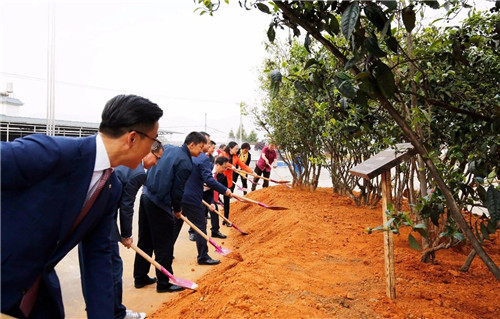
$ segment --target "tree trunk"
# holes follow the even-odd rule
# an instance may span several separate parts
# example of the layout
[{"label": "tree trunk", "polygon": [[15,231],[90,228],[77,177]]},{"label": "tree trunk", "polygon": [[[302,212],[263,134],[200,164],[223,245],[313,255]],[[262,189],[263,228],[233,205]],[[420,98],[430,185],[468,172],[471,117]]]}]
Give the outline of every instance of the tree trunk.
[{"label": "tree trunk", "polygon": [[464,263],[460,269],[459,267],[459,271],[464,272],[468,272],[472,263],[476,255],[476,251],[474,250],[472,250],[467,257],[465,262]]}]

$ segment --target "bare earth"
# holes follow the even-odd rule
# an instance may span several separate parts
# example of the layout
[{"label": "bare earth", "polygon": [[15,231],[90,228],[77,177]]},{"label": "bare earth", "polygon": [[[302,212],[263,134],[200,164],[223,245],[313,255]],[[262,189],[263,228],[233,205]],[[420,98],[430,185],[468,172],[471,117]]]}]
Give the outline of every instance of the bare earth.
[{"label": "bare earth", "polygon": [[[211,268],[195,281],[200,285],[197,291],[186,290],[171,297],[155,312],[148,314],[150,318],[499,318],[500,310],[499,296],[500,284],[477,257],[469,272],[464,274],[458,271],[469,251],[470,247],[436,252],[437,265],[420,263],[420,252],[410,249],[407,239],[407,232],[395,237],[396,283],[396,300],[386,298],[382,233],[368,234],[363,229],[382,224],[382,213],[380,207],[373,209],[355,206],[350,199],[332,194],[331,189],[319,189],[314,193],[277,186],[250,193],[249,197],[270,205],[289,207],[284,211],[268,210],[254,204],[232,203],[230,219],[250,235],[243,236],[235,230],[222,226],[222,231],[228,235],[228,239],[216,241],[223,246],[236,251],[243,257],[243,262],[217,255],[210,246],[210,255],[222,259],[222,263]],[[500,266],[500,251],[498,234],[492,242],[485,243],[485,248],[496,264]]]}]

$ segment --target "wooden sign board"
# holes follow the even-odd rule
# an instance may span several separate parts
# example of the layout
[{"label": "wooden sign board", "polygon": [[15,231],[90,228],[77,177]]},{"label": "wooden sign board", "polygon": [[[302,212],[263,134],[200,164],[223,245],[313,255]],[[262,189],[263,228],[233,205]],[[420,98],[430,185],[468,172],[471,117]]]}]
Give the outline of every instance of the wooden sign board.
[{"label": "wooden sign board", "polygon": [[388,148],[354,167],[350,170],[350,174],[364,178],[369,180],[377,176],[386,171],[389,171],[393,167],[415,155],[416,151],[411,143],[403,143],[399,144],[396,144],[394,148]]},{"label": "wooden sign board", "polygon": [[[391,168],[408,159],[416,153],[411,143],[404,143],[402,144],[396,144],[394,148],[389,148],[379,153],[351,169],[350,174],[361,177],[369,180],[381,174],[382,174],[381,182],[382,192],[382,210],[383,224],[386,225],[388,221],[386,212],[391,201]],[[386,295],[392,299],[396,299],[396,292],[395,283],[396,281],[394,259],[394,250],[393,235],[391,231],[387,230],[384,233],[384,254],[385,264],[386,286]]]}]

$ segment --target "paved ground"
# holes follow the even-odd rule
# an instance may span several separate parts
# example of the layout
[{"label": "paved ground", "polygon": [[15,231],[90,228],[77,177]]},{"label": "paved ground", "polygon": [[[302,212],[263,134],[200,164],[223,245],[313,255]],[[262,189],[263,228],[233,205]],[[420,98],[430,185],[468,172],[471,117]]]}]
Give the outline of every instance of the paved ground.
[{"label": "paved ground", "polygon": [[[133,283],[133,264],[135,256],[135,252],[131,249],[127,249],[120,243],[120,254],[123,260],[124,265],[123,286],[123,304],[129,309],[139,312],[144,312],[149,313],[156,309],[165,301],[173,295],[169,293],[156,293],[156,285],[152,285],[139,289],[134,288]],[[81,292],[81,288],[77,249],[73,249],[56,267],[61,283],[66,314],[66,318],[71,319],[86,318],[85,306]],[[177,241],[175,246],[173,268],[176,276],[194,281],[211,267],[209,266],[201,266],[196,263],[196,257],[197,253],[195,243],[189,241],[187,232],[188,226],[185,224]],[[137,240],[137,222],[135,219],[134,224],[134,239]],[[210,253],[213,258],[218,258],[217,254],[213,252],[213,249],[210,245],[209,249]],[[151,265],[150,276],[155,276],[154,267]],[[226,228],[221,230],[227,233]]]}]

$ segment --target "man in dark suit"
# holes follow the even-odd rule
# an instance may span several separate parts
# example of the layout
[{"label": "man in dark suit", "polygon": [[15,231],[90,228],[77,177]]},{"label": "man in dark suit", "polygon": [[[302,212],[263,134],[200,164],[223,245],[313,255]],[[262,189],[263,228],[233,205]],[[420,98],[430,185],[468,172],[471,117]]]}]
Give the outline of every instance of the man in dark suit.
[{"label": "man in dark suit", "polygon": [[[182,146],[166,145],[162,156],[156,165],[149,170],[140,200],[139,215],[139,237],[137,246],[151,257],[154,251],[156,261],[173,275],[172,262],[174,245],[183,222],[179,219],[182,213],[181,201],[183,196],[185,184],[192,170],[192,161],[191,156],[197,157],[202,151],[206,141],[205,137],[197,132],[191,132],[186,137]],[[150,267],[149,262],[136,253],[134,264],[134,284],[136,288],[141,288],[150,281],[148,274]],[[156,268],[157,285],[156,290],[160,293],[181,291],[182,287],[170,283],[168,277]]]},{"label": "man in dark suit", "polygon": [[[204,204],[202,203],[203,197],[204,184],[220,193],[223,193],[229,197],[233,195],[230,189],[216,181],[212,175],[211,165],[209,157],[204,153],[197,157],[192,157],[193,167],[191,174],[186,183],[184,194],[182,200],[182,207],[184,215],[198,228],[205,233],[207,224],[204,208]],[[221,260],[213,260],[208,254],[208,248],[206,240],[198,234],[194,234],[198,253],[197,260],[198,264],[203,265],[217,265]],[[204,132],[199,132],[206,137],[207,141],[203,150],[204,152],[208,151],[210,144],[210,137],[208,133]],[[220,231],[212,232],[212,237],[227,238]]]},{"label": "man in dark suit", "polygon": [[119,95],[110,100],[104,109],[98,135],[82,138],[51,137],[37,134],[18,139],[9,143],[1,142],[1,249],[2,254],[1,277],[1,312],[19,318],[64,318],[64,312],[60,285],[54,267],[73,247],[80,243],[82,289],[86,291],[86,307],[88,318],[114,318],[110,236],[113,223],[113,218],[121,192],[121,186],[115,175],[111,173],[111,168],[122,164],[135,169],[157,140],[158,122],[163,112],[157,105],[144,98],[132,95]]}]

